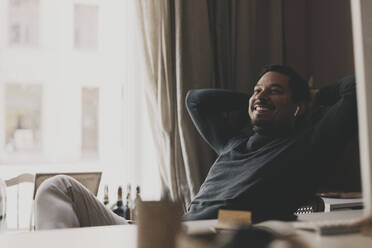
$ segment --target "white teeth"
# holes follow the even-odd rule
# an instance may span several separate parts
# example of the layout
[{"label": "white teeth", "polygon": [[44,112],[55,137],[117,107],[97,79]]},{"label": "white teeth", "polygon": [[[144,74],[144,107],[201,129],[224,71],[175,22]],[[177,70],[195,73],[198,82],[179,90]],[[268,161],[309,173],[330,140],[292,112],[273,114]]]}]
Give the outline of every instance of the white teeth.
[{"label": "white teeth", "polygon": [[254,109],[255,110],[263,111],[268,110],[269,110],[269,108],[262,106],[255,106]]}]

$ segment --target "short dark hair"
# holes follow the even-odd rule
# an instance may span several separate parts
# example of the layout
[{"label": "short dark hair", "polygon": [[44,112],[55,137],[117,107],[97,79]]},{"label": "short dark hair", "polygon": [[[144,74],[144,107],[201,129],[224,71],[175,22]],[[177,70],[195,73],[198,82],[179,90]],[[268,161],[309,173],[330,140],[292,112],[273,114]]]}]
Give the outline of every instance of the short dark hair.
[{"label": "short dark hair", "polygon": [[285,65],[273,64],[271,65],[267,65],[263,67],[261,72],[260,74],[260,78],[265,74],[268,72],[277,72],[285,75],[289,77],[289,81],[288,82],[290,90],[291,88],[292,94],[292,98],[295,103],[297,103],[303,101],[309,101],[310,99],[310,90],[308,85],[306,81],[296,72],[290,67]]}]

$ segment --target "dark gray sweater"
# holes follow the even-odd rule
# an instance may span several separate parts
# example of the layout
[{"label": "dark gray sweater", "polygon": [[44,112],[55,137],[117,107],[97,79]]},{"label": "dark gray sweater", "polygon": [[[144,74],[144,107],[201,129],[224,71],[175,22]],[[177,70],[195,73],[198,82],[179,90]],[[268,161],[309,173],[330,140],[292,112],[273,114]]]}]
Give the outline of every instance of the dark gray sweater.
[{"label": "dark gray sweater", "polygon": [[187,107],[194,123],[201,135],[210,146],[218,153],[218,157],[209,172],[197,195],[192,201],[185,216],[186,220],[206,219],[217,218],[218,209],[251,210],[254,222],[270,219],[289,219],[297,209],[313,196],[319,183],[339,153],[356,133],[357,129],[356,97],[355,92],[355,78],[350,76],[344,78],[332,85],[321,89],[318,94],[318,101],[323,105],[332,106],[323,117],[312,126],[274,134],[255,132],[250,136],[244,135],[237,128],[232,128],[224,117],[224,113],[241,109],[245,110],[248,116],[248,102],[249,98],[247,94],[215,89],[192,90],[188,94],[186,100]]}]

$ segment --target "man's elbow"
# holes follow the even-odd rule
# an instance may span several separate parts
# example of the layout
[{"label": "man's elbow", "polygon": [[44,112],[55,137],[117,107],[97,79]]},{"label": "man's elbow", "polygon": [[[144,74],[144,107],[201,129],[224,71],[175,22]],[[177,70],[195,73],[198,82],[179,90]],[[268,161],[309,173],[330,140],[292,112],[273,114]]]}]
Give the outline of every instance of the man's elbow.
[{"label": "man's elbow", "polygon": [[186,95],[185,99],[185,103],[188,109],[194,107],[199,104],[200,100],[200,91],[202,90],[194,89],[193,90],[189,90]]}]

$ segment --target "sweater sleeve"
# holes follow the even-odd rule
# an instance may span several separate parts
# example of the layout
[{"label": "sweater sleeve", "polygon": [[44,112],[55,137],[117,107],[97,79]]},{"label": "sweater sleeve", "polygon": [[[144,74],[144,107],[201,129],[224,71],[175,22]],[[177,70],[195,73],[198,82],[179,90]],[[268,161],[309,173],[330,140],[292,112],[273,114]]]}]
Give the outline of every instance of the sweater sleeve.
[{"label": "sweater sleeve", "polygon": [[237,111],[241,110],[245,112],[248,117],[249,94],[219,89],[200,89],[189,91],[186,97],[186,106],[195,126],[200,134],[207,143],[219,154],[222,152],[229,139],[235,135],[240,131],[230,125],[226,117],[226,113],[233,111]]},{"label": "sweater sleeve", "polygon": [[356,101],[355,80],[354,76],[348,76],[331,85],[320,90],[317,96],[318,102],[322,105],[331,106],[325,115],[315,124],[312,137],[312,143],[316,149],[320,149],[320,151],[330,151],[330,149],[337,153],[356,133],[357,129],[357,116]]}]

